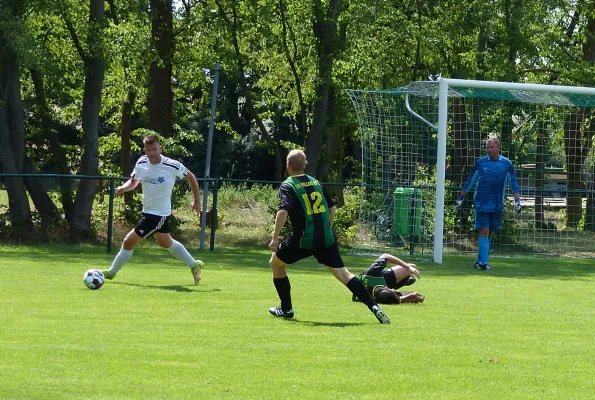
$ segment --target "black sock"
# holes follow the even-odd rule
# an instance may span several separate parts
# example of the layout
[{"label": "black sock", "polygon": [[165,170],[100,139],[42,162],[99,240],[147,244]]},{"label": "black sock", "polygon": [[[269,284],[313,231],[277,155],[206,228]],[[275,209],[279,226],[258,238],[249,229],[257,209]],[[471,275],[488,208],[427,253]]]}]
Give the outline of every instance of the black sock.
[{"label": "black sock", "polygon": [[282,278],[273,278],[273,282],[274,284],[281,302],[281,307],[284,311],[288,311],[292,309],[291,292],[291,287],[290,282],[287,276]]},{"label": "black sock", "polygon": [[401,280],[396,283],[395,287],[390,287],[393,289],[398,289],[405,286],[409,286],[415,283],[416,279],[412,276],[409,276]]},{"label": "black sock", "polygon": [[346,285],[349,290],[359,298],[361,302],[365,304],[371,311],[373,307],[377,305],[377,304],[371,296],[368,291],[362,283],[357,277],[353,277]]}]

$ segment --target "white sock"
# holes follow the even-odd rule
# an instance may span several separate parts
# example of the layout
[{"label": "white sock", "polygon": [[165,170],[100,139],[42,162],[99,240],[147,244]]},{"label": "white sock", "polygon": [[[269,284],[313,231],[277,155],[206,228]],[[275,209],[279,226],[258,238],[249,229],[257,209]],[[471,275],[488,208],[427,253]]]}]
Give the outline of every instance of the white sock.
[{"label": "white sock", "polygon": [[178,259],[184,263],[191,268],[193,268],[196,260],[192,256],[182,244],[175,240],[174,239],[172,245],[167,250]]},{"label": "white sock", "polygon": [[121,269],[128,260],[132,257],[133,251],[134,250],[126,250],[122,247],[119,252],[114,259],[112,264],[109,270],[110,273],[115,276]]}]

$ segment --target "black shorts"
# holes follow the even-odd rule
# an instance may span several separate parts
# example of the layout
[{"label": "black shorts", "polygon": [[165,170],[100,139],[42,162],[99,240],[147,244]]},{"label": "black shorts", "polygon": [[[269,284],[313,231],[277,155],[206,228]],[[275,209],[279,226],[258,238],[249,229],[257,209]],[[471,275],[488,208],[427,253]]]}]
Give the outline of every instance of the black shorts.
[{"label": "black shorts", "polygon": [[343,268],[345,267],[336,242],[329,246],[324,248],[307,249],[301,248],[293,244],[290,239],[288,239],[280,243],[279,247],[276,252],[277,257],[286,264],[292,264],[298,261],[313,255],[319,263],[332,268]]},{"label": "black shorts", "polygon": [[144,239],[156,232],[165,233],[170,233],[168,225],[169,216],[160,216],[151,214],[143,213],[135,227],[135,232]]},{"label": "black shorts", "polygon": [[391,267],[383,271],[383,276],[385,280],[387,288],[397,289],[397,281],[396,277]]}]

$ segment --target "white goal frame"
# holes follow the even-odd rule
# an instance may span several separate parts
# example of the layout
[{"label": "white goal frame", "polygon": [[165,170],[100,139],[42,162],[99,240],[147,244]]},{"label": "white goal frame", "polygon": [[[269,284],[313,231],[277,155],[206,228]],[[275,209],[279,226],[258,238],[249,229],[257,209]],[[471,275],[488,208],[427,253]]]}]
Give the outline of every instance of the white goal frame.
[{"label": "white goal frame", "polygon": [[449,113],[448,112],[449,88],[469,88],[492,89],[524,91],[557,93],[562,94],[571,94],[590,95],[595,96],[595,88],[533,84],[468,80],[444,78],[439,78],[439,108],[438,131],[437,154],[437,175],[435,215],[436,216],[435,225],[434,246],[433,261],[437,263],[442,263],[444,238],[444,207],[445,185],[447,134]]}]

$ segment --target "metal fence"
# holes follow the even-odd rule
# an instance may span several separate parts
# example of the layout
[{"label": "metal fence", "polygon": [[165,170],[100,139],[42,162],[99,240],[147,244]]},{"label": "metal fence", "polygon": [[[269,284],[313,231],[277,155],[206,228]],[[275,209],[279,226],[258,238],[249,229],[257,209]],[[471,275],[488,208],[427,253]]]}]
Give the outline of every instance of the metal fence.
[{"label": "metal fence", "polygon": [[[121,219],[115,218],[126,212],[140,217],[141,209],[130,210],[130,205],[116,197],[115,188],[124,181],[130,179],[126,177],[46,174],[0,174],[0,233],[9,230],[10,217],[8,203],[8,195],[4,184],[10,179],[23,179],[30,178],[35,180],[36,184],[42,185],[61,213],[62,222],[67,223],[64,213],[62,198],[62,190],[70,190],[74,199],[79,182],[84,179],[97,180],[97,189],[94,200],[92,220],[92,224],[101,243],[105,242],[107,253],[111,253],[114,241],[123,241],[123,234],[133,227],[133,223],[130,219],[126,222],[116,227],[115,223],[120,223]],[[214,251],[219,218],[219,190],[224,185],[229,185],[246,188],[258,185],[269,187],[273,190],[279,186],[280,181],[249,180],[216,178],[197,178],[201,192],[202,212],[200,217],[193,216],[189,206],[183,199],[191,192],[185,180],[180,180],[174,189],[174,200],[172,206],[172,215],[180,218],[184,227],[180,230],[193,239],[200,237],[199,247],[202,251],[207,245],[210,251]],[[331,182],[324,185],[337,187],[360,186],[357,184],[335,183]],[[36,210],[34,202],[29,195],[30,207],[34,215]],[[136,205],[140,206],[140,195],[136,194]],[[58,235],[58,230],[51,228],[54,234]],[[271,222],[275,213],[270,213]],[[124,229],[124,224],[129,229]]]}]

